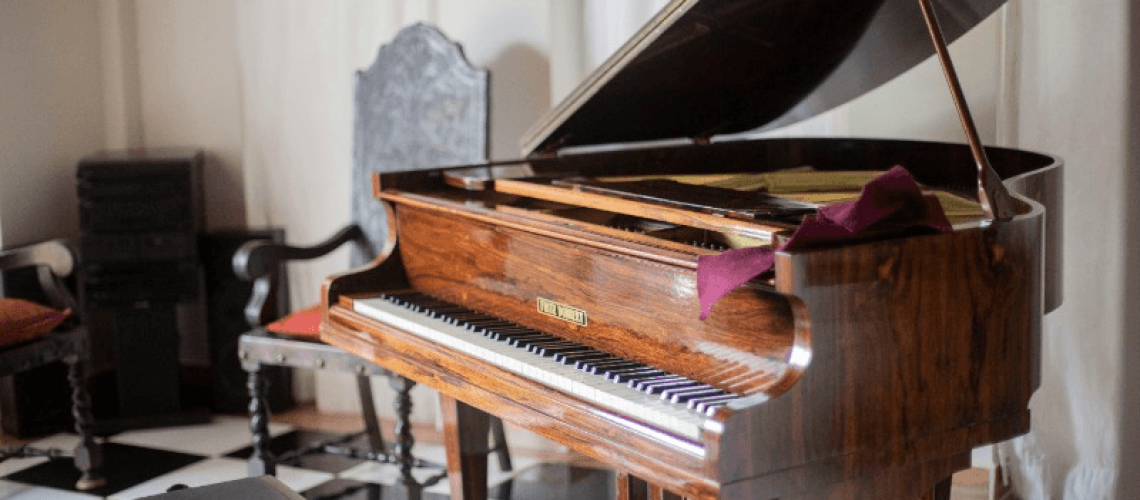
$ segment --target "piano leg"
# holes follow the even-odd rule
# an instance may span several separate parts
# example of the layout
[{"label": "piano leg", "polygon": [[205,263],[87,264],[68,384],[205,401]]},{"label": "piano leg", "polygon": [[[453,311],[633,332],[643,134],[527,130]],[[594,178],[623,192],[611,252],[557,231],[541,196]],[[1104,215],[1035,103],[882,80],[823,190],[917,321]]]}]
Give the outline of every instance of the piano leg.
[{"label": "piano leg", "polygon": [[655,485],[649,484],[638,478],[623,472],[616,473],[616,495],[618,500],[679,500],[683,498]]},{"label": "piano leg", "polygon": [[485,500],[487,496],[487,476],[488,434],[490,430],[490,416],[484,412],[440,393],[440,401],[445,445],[447,453],[448,477],[451,488],[451,499],[456,500]]},{"label": "piano leg", "polygon": [[944,479],[935,485],[932,491],[926,495],[925,495],[923,500],[950,500],[950,496],[952,484],[952,476]]},{"label": "piano leg", "polygon": [[636,477],[624,472],[618,472],[616,475],[616,483],[617,500],[644,500],[649,498],[649,487],[646,482]]}]

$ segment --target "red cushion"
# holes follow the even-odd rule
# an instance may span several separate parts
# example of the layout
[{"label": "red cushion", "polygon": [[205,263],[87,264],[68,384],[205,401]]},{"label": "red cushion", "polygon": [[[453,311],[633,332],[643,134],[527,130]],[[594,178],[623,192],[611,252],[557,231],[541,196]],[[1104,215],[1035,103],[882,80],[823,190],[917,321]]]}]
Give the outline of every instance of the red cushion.
[{"label": "red cushion", "polygon": [[0,346],[6,346],[34,339],[50,332],[70,316],[71,309],[60,311],[18,298],[0,298]]},{"label": "red cushion", "polygon": [[320,304],[290,314],[266,326],[267,330],[273,333],[284,335],[314,338],[319,337],[319,325],[321,318]]}]

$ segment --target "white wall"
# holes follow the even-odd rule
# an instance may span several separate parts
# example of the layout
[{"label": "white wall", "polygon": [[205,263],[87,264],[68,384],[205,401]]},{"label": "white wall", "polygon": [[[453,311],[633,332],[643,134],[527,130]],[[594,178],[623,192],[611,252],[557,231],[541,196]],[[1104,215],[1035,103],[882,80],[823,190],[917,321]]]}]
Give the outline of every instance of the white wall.
[{"label": "white wall", "polygon": [[[903,138],[921,140],[966,142],[943,72],[936,58],[930,58],[897,78],[835,110],[832,114],[835,120],[834,133],[841,136],[885,138]],[[995,13],[951,45],[950,52],[982,140],[985,144],[994,144],[996,138],[998,93],[1001,87],[1001,41],[1002,19],[1000,13]]]},{"label": "white wall", "polygon": [[44,0],[40,1],[0,1],[0,246],[9,247],[49,238],[76,236],[78,231],[75,180],[75,167],[78,159],[103,147],[104,140],[98,3],[94,0]]},{"label": "white wall", "polygon": [[135,2],[137,25],[137,61],[142,142],[145,147],[194,146],[206,150],[210,156],[204,172],[207,229],[244,226],[246,221],[241,157],[242,151],[242,105],[237,54],[234,0],[144,0]]}]

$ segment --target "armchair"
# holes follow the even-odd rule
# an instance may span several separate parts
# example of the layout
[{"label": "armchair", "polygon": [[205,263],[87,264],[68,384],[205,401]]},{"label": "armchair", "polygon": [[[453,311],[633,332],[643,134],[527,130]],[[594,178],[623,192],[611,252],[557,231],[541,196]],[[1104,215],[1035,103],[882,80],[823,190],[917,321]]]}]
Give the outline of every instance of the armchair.
[{"label": "armchair", "polygon": [[99,488],[105,484],[102,469],[103,456],[101,444],[92,435],[93,420],[90,399],[86,386],[86,366],[90,358],[89,337],[86,327],[80,322],[75,301],[61,281],[72,273],[75,267],[74,254],[63,242],[53,240],[0,252],[0,271],[34,267],[42,294],[48,302],[46,306],[15,297],[0,297],[0,376],[7,376],[61,360],[69,366],[68,378],[71,388],[72,412],[79,441],[72,453],[56,449],[38,449],[24,446],[0,448],[0,461],[15,458],[42,456],[54,459],[72,458],[80,474],[75,487],[82,491]]}]

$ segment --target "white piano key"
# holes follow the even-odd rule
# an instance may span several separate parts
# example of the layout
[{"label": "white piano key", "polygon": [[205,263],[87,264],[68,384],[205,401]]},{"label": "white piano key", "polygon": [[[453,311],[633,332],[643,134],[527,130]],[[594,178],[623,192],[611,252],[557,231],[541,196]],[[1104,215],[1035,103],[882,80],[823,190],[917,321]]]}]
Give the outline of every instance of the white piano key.
[{"label": "white piano key", "polygon": [[700,428],[708,417],[701,412],[689,409],[685,405],[670,402],[620,383],[607,380],[604,375],[591,374],[567,364],[509,345],[505,342],[490,339],[463,326],[432,318],[381,298],[354,300],[355,311],[420,337],[466,353],[541,383],[577,396],[638,420],[690,439],[699,439]]}]

